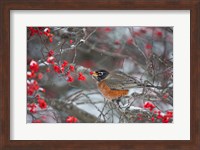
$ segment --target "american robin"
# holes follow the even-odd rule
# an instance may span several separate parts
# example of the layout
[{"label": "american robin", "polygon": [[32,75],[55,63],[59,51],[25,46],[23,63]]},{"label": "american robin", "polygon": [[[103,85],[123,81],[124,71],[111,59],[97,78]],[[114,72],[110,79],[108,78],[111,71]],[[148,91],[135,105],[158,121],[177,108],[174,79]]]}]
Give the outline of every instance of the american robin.
[{"label": "american robin", "polygon": [[106,99],[111,100],[117,100],[122,97],[126,96],[130,94],[129,91],[131,88],[140,87],[156,87],[148,84],[146,85],[142,83],[136,79],[120,71],[117,71],[109,73],[108,71],[104,70],[99,70],[91,73],[92,77],[97,80],[97,85],[99,90]]}]

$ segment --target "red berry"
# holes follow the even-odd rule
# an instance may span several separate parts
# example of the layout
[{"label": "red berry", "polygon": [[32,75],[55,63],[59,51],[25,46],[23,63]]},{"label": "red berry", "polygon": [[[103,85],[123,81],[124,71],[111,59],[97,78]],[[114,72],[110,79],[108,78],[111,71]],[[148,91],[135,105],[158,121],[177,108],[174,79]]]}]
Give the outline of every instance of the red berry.
[{"label": "red berry", "polygon": [[133,39],[132,38],[128,38],[126,42],[129,46],[130,45],[133,43]]},{"label": "red berry", "polygon": [[111,32],[113,30],[109,27],[105,27],[107,28],[104,28],[105,32]]},{"label": "red berry", "polygon": [[74,41],[73,40],[69,40],[69,43],[72,44],[73,44]]},{"label": "red berry", "polygon": [[70,71],[67,71],[69,72],[65,72],[67,73],[64,75],[69,76],[70,76]]},{"label": "red berry", "polygon": [[163,95],[163,99],[167,99],[169,95],[170,94],[166,93]]},{"label": "red berry", "polygon": [[90,75],[93,75],[94,72],[92,71],[90,71]]},{"label": "red berry", "polygon": [[67,82],[73,82],[74,80],[74,78],[73,77],[69,75],[68,78]]},{"label": "red berry", "polygon": [[38,99],[39,106],[42,110],[43,109],[47,108],[47,102],[46,104],[45,100],[41,99]]},{"label": "red berry", "polygon": [[54,51],[52,50],[51,49],[48,53],[48,55],[49,57],[54,55]]},{"label": "red berry", "polygon": [[164,123],[168,123],[170,118],[166,116],[165,115],[162,119],[163,124]]},{"label": "red berry", "polygon": [[33,76],[32,77],[32,72],[28,71],[27,74],[27,78],[32,78]]},{"label": "red berry", "polygon": [[157,30],[156,35],[161,38],[163,35],[162,31],[158,31]]},{"label": "red berry", "polygon": [[54,71],[58,73],[61,73],[60,67],[58,65],[54,65]]},{"label": "red berry", "polygon": [[36,104],[34,103],[30,103],[32,104],[28,103],[27,105],[28,109],[31,113],[36,113]]},{"label": "red berry", "polygon": [[37,62],[33,60],[30,62],[30,70],[35,71],[33,72],[37,72],[39,70],[39,66]]},{"label": "red berry", "polygon": [[53,43],[51,42],[53,42],[53,38],[51,36],[49,39],[49,42]]},{"label": "red berry", "polygon": [[43,74],[42,73],[38,73],[38,78],[40,81],[43,77]]},{"label": "red berry", "polygon": [[56,59],[52,56],[51,56],[47,58],[47,62],[51,64],[53,64],[55,60]]},{"label": "red berry", "polygon": [[145,47],[147,49],[152,49],[152,45],[148,43],[147,43]]},{"label": "red berry", "polygon": [[42,123],[42,121],[38,119],[34,120],[33,119],[32,123]]},{"label": "red berry", "polygon": [[153,118],[152,116],[151,121],[154,122],[155,120],[154,116]]},{"label": "red berry", "polygon": [[86,79],[86,78],[80,71],[78,79],[79,80],[85,81]]},{"label": "red berry", "polygon": [[64,60],[61,66],[64,67],[66,67],[68,65],[68,61]]},{"label": "red berry", "polygon": [[149,102],[145,102],[144,107],[145,108],[151,109],[149,110],[152,111],[155,107],[155,105],[153,103]]},{"label": "red berry", "polygon": [[72,73],[75,69],[76,68],[72,65],[69,66],[70,71],[72,71]]},{"label": "red berry", "polygon": [[113,42],[117,45],[120,45],[120,41],[119,40],[115,40],[115,42]]},{"label": "red berry", "polygon": [[69,123],[75,123],[79,120],[78,119],[72,116],[69,116],[66,118],[66,122]]}]

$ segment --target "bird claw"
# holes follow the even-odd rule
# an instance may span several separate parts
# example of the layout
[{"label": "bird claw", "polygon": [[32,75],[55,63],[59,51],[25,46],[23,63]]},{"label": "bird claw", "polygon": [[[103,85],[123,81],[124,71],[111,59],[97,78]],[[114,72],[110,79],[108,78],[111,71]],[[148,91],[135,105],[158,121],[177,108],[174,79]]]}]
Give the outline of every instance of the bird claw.
[{"label": "bird claw", "polygon": [[122,109],[122,107],[120,105],[120,99],[115,99],[117,100],[113,100],[113,101],[117,108]]}]

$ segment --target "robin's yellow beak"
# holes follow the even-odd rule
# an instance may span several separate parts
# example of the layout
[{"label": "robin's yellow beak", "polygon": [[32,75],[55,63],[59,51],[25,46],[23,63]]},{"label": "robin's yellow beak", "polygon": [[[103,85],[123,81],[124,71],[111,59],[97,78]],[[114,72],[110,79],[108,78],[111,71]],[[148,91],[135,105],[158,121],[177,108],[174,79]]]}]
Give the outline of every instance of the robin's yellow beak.
[{"label": "robin's yellow beak", "polygon": [[97,77],[98,77],[98,74],[96,72],[92,72],[92,76]]}]

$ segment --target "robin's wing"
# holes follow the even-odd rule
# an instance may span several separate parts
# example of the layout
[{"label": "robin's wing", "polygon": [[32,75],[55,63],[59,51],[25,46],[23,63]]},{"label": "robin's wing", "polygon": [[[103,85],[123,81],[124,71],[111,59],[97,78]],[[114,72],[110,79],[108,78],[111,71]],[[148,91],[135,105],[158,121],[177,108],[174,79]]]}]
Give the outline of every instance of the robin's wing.
[{"label": "robin's wing", "polygon": [[106,83],[110,88],[111,89],[121,90],[125,89],[129,89],[133,87],[136,87],[142,84],[136,79],[122,72],[118,71],[118,72],[111,73],[108,77],[108,78],[104,80]]}]

